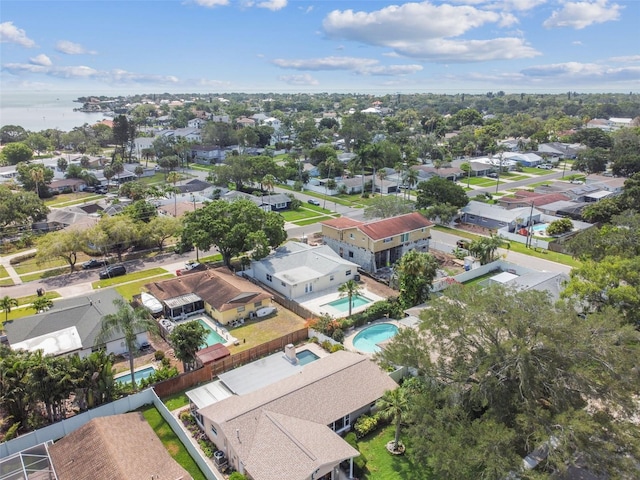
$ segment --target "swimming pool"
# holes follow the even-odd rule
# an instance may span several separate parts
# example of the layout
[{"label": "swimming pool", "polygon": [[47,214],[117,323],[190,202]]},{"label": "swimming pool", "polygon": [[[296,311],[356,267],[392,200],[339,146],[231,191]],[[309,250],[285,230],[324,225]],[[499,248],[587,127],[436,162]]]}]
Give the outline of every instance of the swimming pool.
[{"label": "swimming pool", "polygon": [[358,333],[353,340],[353,346],[358,350],[367,353],[374,353],[380,351],[380,348],[376,345],[387,340],[396,335],[398,331],[398,327],[389,323],[382,323],[368,327]]},{"label": "swimming pool", "polygon": [[[329,306],[334,308],[342,312],[349,312],[349,297],[343,297],[323,305],[321,306]],[[356,295],[351,298],[352,309],[353,309],[372,303],[372,300],[365,297],[358,295]]]},{"label": "swimming pool", "polygon": [[542,224],[537,224],[532,226],[533,231],[538,232],[544,232],[547,228],[550,225],[546,223],[540,223]]},{"label": "swimming pool", "polygon": [[219,343],[225,344],[227,340],[217,333],[203,318],[198,318],[191,321],[196,321],[202,325],[207,331],[206,343],[208,347],[209,346]]},{"label": "swimming pool", "polygon": [[[137,385],[140,381],[147,378],[152,375],[155,371],[155,366],[148,366],[134,371],[134,378]],[[114,381],[123,384],[127,384],[131,382],[131,376],[129,370],[114,377]]]},{"label": "swimming pool", "polygon": [[302,366],[309,364],[318,359],[319,359],[319,356],[309,350],[302,350],[296,354],[296,356],[298,360],[298,364]]}]

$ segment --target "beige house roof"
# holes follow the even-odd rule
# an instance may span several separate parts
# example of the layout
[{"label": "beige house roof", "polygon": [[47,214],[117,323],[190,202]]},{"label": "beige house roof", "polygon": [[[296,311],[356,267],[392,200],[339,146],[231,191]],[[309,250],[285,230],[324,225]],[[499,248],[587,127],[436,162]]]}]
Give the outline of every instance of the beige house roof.
[{"label": "beige house roof", "polygon": [[187,480],[192,478],[187,471],[172,459],[160,440],[141,414],[138,412],[95,418],[49,447],[49,452],[58,480],[148,480],[152,478],[182,479]]},{"label": "beige house roof", "polygon": [[383,395],[385,391],[395,389],[398,385],[373,362],[367,357],[347,351],[339,351],[306,365],[300,373],[245,395],[230,397],[200,410],[202,415],[217,425],[224,433],[228,444],[245,464],[248,471],[255,480],[295,479],[306,478],[318,467],[331,461],[338,462],[358,454],[326,426],[334,421],[373,403]]}]

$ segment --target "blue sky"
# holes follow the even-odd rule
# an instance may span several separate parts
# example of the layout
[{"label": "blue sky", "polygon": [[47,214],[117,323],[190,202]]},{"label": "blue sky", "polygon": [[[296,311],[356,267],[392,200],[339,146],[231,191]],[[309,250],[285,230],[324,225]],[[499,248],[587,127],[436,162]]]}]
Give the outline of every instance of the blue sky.
[{"label": "blue sky", "polygon": [[396,3],[380,0],[303,1],[299,0],[150,0],[56,1],[2,0],[0,15],[0,86],[3,91],[77,91],[125,93],[180,92],[332,92],[355,93],[433,92],[438,93],[502,91],[511,92],[638,92],[640,85],[640,0],[457,0]]}]

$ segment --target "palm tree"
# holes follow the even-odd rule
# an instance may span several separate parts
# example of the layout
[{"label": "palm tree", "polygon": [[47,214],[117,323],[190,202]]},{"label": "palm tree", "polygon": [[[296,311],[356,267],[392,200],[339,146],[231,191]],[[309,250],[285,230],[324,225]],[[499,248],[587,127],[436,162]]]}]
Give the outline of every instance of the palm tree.
[{"label": "palm tree", "polygon": [[1,326],[0,331],[2,331],[4,327],[4,323],[8,322],[8,315],[11,311],[11,307],[18,307],[18,300],[14,298],[8,296],[4,296],[0,301],[0,307],[5,313],[5,319]]},{"label": "palm tree", "polygon": [[352,314],[352,298],[359,295],[361,293],[359,284],[353,280],[349,280],[341,285],[338,289],[340,297],[348,297],[349,303],[349,307],[348,316],[350,317]]},{"label": "palm tree", "polygon": [[472,242],[469,247],[469,251],[479,258],[481,264],[485,264],[489,263],[495,259],[495,254],[498,248],[505,246],[509,248],[510,244],[504,240],[505,239],[498,235],[491,235],[491,237],[484,237]]},{"label": "palm tree", "polygon": [[158,332],[158,325],[149,316],[146,310],[140,307],[134,309],[122,299],[117,299],[112,302],[119,310],[115,313],[102,317],[100,330],[96,338],[96,345],[104,344],[111,340],[118,335],[124,335],[124,341],[128,352],[131,380],[134,391],[136,390],[136,386],[134,374],[134,360],[133,356],[136,346],[138,333],[147,332]]},{"label": "palm tree", "polygon": [[379,410],[379,412],[383,419],[388,420],[394,420],[396,426],[395,431],[395,435],[393,443],[393,451],[398,451],[401,424],[402,418],[408,409],[409,405],[405,391],[401,388],[397,388],[393,390],[387,390],[380,399],[376,402],[376,406]]},{"label": "palm tree", "polygon": [[35,299],[32,303],[32,307],[36,312],[37,313],[47,310],[53,306],[53,301],[49,298],[45,296],[41,297],[39,297]]},{"label": "palm tree", "polygon": [[383,192],[383,182],[384,180],[387,176],[387,172],[383,169],[382,169],[378,171],[377,175],[380,181],[380,185],[381,195]]},{"label": "palm tree", "polygon": [[31,179],[35,182],[35,191],[39,198],[40,195],[39,188],[40,184],[44,183],[44,170],[40,167],[36,167],[38,168],[34,168],[30,171],[30,175]]},{"label": "palm tree", "polygon": [[270,174],[266,174],[262,180],[262,185],[266,188],[268,192],[269,203],[269,207],[271,210],[271,198],[270,198],[272,190],[274,189],[276,183],[276,179],[274,175]]},{"label": "palm tree", "polygon": [[177,212],[177,189],[176,185],[177,183],[180,179],[180,174],[175,171],[171,171],[167,176],[167,181],[171,183],[173,183],[174,205],[174,215],[176,219],[178,217]]},{"label": "palm tree", "polygon": [[407,173],[406,174],[405,181],[408,187],[407,192],[407,196],[408,198],[410,190],[418,183],[418,181],[419,175],[417,170],[413,169],[408,169]]}]

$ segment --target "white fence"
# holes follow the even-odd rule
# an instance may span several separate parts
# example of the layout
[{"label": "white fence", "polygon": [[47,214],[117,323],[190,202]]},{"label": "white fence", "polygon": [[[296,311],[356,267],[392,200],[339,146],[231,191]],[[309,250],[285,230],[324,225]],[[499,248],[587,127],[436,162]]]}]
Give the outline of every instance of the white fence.
[{"label": "white fence", "polygon": [[202,455],[200,450],[194,444],[176,419],[161,401],[151,387],[135,394],[117,400],[48,426],[20,436],[7,442],[0,443],[0,458],[4,458],[47,441],[55,441],[76,430],[94,418],[102,417],[126,413],[138,409],[142,406],[152,404],[157,408],[161,415],[181,441],[208,480],[217,480],[222,477],[217,476]]},{"label": "white fence", "polygon": [[460,283],[464,283],[491,272],[497,270],[509,272],[520,276],[533,270],[500,259],[495,261],[461,273],[452,277],[441,279],[433,284],[432,291],[437,292],[442,291],[450,285],[450,278]]}]

